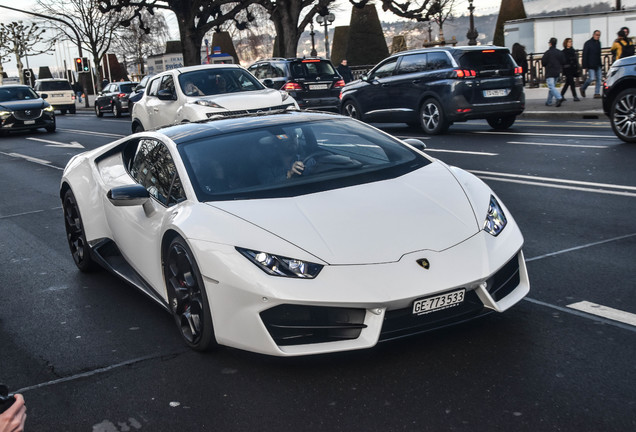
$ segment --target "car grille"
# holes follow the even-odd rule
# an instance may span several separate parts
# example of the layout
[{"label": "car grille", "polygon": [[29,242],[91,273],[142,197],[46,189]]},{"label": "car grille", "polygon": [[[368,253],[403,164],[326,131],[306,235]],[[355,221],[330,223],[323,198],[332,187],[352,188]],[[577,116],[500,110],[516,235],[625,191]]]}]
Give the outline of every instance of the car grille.
[{"label": "car grille", "polygon": [[28,110],[19,110],[14,112],[14,117],[18,120],[23,120],[21,121],[27,120],[36,119],[40,117],[42,113],[42,109],[32,109]]},{"label": "car grille", "polygon": [[293,106],[293,104],[286,105],[282,105],[255,109],[245,110],[228,111],[208,113],[206,114],[208,118],[211,118],[219,115],[224,116],[231,116],[236,115],[249,114],[279,110],[283,110]]},{"label": "car grille", "polygon": [[[380,341],[390,340],[428,331],[460,323],[491,312],[490,308],[486,310],[474,289],[466,292],[464,301],[457,306],[424,315],[414,315],[411,307],[386,312],[380,337]],[[487,280],[487,289],[495,301],[499,301],[515,289],[520,283],[518,256],[514,256],[508,263]]]}]

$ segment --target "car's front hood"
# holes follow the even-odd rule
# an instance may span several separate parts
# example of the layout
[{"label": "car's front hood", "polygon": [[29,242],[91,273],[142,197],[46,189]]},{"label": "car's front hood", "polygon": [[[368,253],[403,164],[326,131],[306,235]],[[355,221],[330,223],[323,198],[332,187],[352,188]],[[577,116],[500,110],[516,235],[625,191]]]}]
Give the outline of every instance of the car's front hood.
[{"label": "car's front hood", "polygon": [[[258,226],[286,240],[330,264],[365,264],[397,261],[406,253],[425,249],[439,251],[453,246],[478,232],[479,227],[472,208],[463,190],[444,165],[433,163],[426,167],[395,179],[383,181],[290,198],[216,202],[210,204]],[[263,251],[273,253],[278,251]]]},{"label": "car's front hood", "polygon": [[29,100],[8,101],[0,103],[0,110],[12,111],[16,111],[32,109],[43,109],[49,105],[43,99],[31,99]]},{"label": "car's front hood", "polygon": [[[281,91],[271,89],[245,92],[229,93],[211,96],[192,98],[188,102],[198,105],[197,101],[208,101],[218,105],[225,109],[230,111],[249,110],[263,108],[267,108],[283,104],[282,95]],[[208,109],[213,109],[213,107],[199,105],[200,107]],[[288,97],[286,103],[291,103],[292,99]]]}]

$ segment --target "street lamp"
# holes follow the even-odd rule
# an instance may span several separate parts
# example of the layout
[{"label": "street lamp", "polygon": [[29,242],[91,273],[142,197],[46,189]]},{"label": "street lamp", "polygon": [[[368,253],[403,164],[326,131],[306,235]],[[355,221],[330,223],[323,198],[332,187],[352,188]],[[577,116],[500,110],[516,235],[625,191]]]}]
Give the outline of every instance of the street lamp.
[{"label": "street lamp", "polygon": [[335,20],[335,16],[332,12],[324,15],[318,15],[316,18],[317,23],[324,26],[325,38],[325,46],[326,58],[330,58],[329,48],[328,25],[332,24]]},{"label": "street lamp", "polygon": [[477,44],[478,31],[475,29],[474,25],[474,21],[473,10],[474,12],[473,0],[469,0],[469,7],[468,7],[470,14],[470,27],[467,33],[468,43],[469,46],[473,46]]},{"label": "street lamp", "polygon": [[315,48],[315,42],[314,37],[315,35],[313,22],[310,22],[310,27],[311,45],[312,47],[310,55],[313,57],[315,57],[317,56],[317,52]]}]

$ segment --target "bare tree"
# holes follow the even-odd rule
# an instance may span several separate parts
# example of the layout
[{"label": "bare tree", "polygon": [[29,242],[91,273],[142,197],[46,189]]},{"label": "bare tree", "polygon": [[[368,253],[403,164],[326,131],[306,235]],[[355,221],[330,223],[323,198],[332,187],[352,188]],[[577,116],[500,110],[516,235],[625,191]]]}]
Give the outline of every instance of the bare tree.
[{"label": "bare tree", "polygon": [[[107,14],[101,12],[98,7],[98,0],[38,0],[38,5],[43,13],[71,20],[80,36],[85,47],[91,53],[93,65],[96,69],[100,82],[103,77],[99,67],[102,59],[109,49],[112,43],[115,31],[118,27],[120,19],[119,15],[115,13]],[[68,27],[56,21],[50,21],[62,37],[71,41],[75,40],[74,33],[71,33]]]},{"label": "bare tree", "polygon": [[439,27],[439,34],[440,40],[444,41],[443,26],[444,22],[450,19],[451,20],[453,19],[453,15],[454,7],[455,0],[435,0],[435,2],[430,6],[428,11],[430,19],[436,23]]},{"label": "bare tree", "polygon": [[2,85],[4,77],[4,70],[3,63],[9,60],[9,56],[11,52],[9,41],[9,34],[4,28],[0,27],[0,85]]},{"label": "bare tree", "polygon": [[[35,22],[28,25],[23,24],[21,21],[5,24],[0,24],[0,32],[6,36],[9,49],[15,56],[20,82],[24,85],[24,79],[22,58],[31,55],[36,55],[49,52],[54,41],[52,41],[47,44],[42,35],[46,30],[39,27]],[[40,49],[35,50],[35,46],[40,46]],[[42,43],[46,43],[43,48]]]},{"label": "bare tree", "polygon": [[[142,11],[147,11],[151,14],[155,14],[159,10],[169,10],[175,13],[177,19],[182,45],[184,65],[196,65],[201,63],[201,56],[200,49],[205,33],[212,29],[221,25],[227,21],[236,20],[237,25],[243,26],[252,21],[253,17],[249,12],[244,15],[246,19],[239,21],[240,12],[245,10],[255,0],[95,0],[99,5],[99,9],[103,12],[117,11],[124,16],[119,21],[125,24],[140,17]],[[145,29],[143,23],[141,27]]]},{"label": "bare tree", "polygon": [[[436,0],[407,0],[403,2],[400,2],[396,0],[376,0],[381,4],[383,11],[389,11],[400,17],[411,19],[421,22],[422,21],[429,21],[435,10],[431,11],[431,8],[435,8]],[[368,4],[372,3],[372,0],[349,0],[354,7],[362,8]]]},{"label": "bare tree", "polygon": [[169,36],[168,27],[163,14],[151,14],[145,10],[140,13],[139,20],[126,21],[127,27],[118,29],[113,44],[113,51],[127,64],[138,66],[138,71],[141,75],[145,74],[144,60],[149,56],[161,53],[164,49]]}]

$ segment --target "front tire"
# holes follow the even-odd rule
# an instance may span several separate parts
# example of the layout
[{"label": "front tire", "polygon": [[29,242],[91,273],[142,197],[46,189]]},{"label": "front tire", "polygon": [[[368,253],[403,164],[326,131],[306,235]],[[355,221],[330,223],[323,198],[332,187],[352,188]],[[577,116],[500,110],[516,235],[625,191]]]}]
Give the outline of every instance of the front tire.
[{"label": "front tire", "polygon": [[188,346],[197,351],[207,351],[218,346],[215,338],[210,309],[202,277],[192,252],[183,238],[177,236],[171,242],[166,251],[164,258],[164,275],[167,287],[170,307],[182,337]]},{"label": "front tire", "polygon": [[346,100],[342,107],[341,112],[341,114],[345,115],[358,120],[361,120],[361,115],[360,110],[358,106],[354,101],[349,99],[350,100]]},{"label": "front tire", "polygon": [[63,199],[63,208],[67,238],[70,250],[74,261],[79,270],[83,272],[91,272],[97,270],[100,266],[92,259],[90,248],[87,241],[83,227],[83,223],[75,197],[70,189],[65,192]]},{"label": "front tire", "polygon": [[103,113],[101,112],[99,107],[97,103],[95,105],[95,113],[97,117],[102,117],[103,115]]},{"label": "front tire", "polygon": [[632,143],[636,143],[636,89],[629,88],[623,91],[617,95],[612,104],[610,111],[610,122],[613,130],[618,138],[625,142]]},{"label": "front tire", "polygon": [[441,105],[436,99],[430,98],[424,102],[420,110],[420,123],[423,130],[426,134],[433,135],[443,134],[449,127],[449,123],[447,122],[445,114]]},{"label": "front tire", "polygon": [[504,130],[510,128],[514,123],[516,119],[516,115],[509,115],[505,116],[490,118],[487,119],[488,124],[495,130]]}]

